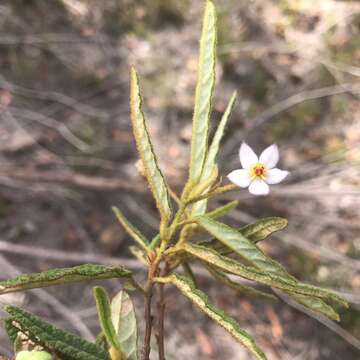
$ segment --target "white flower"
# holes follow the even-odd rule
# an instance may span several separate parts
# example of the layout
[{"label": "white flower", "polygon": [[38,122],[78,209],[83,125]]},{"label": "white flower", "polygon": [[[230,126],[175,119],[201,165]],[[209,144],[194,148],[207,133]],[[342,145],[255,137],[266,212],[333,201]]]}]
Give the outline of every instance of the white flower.
[{"label": "white flower", "polygon": [[254,195],[266,195],[270,192],[269,185],[278,184],[286,178],[289,172],[275,168],[279,159],[279,153],[277,145],[274,144],[266,148],[261,154],[259,158],[257,156],[254,152],[247,144],[243,142],[239,150],[240,162],[243,168],[232,171],[227,176],[231,182],[242,188],[249,188],[249,192]]}]

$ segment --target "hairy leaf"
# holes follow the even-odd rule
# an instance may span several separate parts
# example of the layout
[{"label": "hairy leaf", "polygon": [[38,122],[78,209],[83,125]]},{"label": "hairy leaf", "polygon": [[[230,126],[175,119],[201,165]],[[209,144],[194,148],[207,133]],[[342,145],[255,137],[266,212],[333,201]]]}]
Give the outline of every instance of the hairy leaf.
[{"label": "hairy leaf", "polygon": [[251,280],[293,293],[297,293],[326,299],[345,306],[348,306],[346,301],[338,295],[324,289],[298,282],[298,283],[289,282],[288,279],[278,275],[260,270],[249,266],[245,266],[230,258],[223,256],[211,249],[198,245],[188,243],[183,245],[182,249],[189,254],[197,258],[226,272]]},{"label": "hairy leaf", "polygon": [[7,318],[3,320],[5,330],[10,340],[14,345],[16,341],[18,334],[18,329],[11,323],[13,322],[11,318]]},{"label": "hairy leaf", "polygon": [[249,239],[253,242],[256,243],[265,239],[272,234],[285,228],[288,223],[287,219],[282,218],[278,217],[269,217],[260,220],[252,224],[249,224],[239,229],[243,236]]},{"label": "hairy leaf", "polygon": [[211,108],[211,101],[215,80],[216,40],[216,13],[214,5],[211,1],[207,1],[203,20],[202,33],[200,43],[200,49],[197,84],[195,98],[195,104],[193,118],[191,149],[190,174],[190,181],[194,184],[198,183],[206,157],[210,114]]},{"label": "hairy leaf", "polygon": [[61,358],[69,360],[109,360],[108,354],[102,349],[94,344],[87,341],[79,337],[59,329],[41,319],[34,315],[14,306],[6,306],[5,311],[9,314],[13,326],[23,333],[29,334],[32,339],[37,339],[36,342],[45,348],[54,352]]},{"label": "hairy leaf", "polygon": [[327,304],[322,300],[318,298],[314,297],[311,297],[298,294],[291,293],[287,293],[289,296],[299,303],[313,311],[321,313],[331,319],[336,321],[340,321],[340,318],[338,314],[333,308],[333,307]]},{"label": "hairy leaf", "polygon": [[[286,227],[288,222],[286,219],[278,217],[269,217],[260,220],[252,224],[246,225],[239,229],[238,230],[242,235],[250,240],[256,244],[258,242],[263,240],[269,236],[273,233],[282,229]],[[216,239],[209,241],[204,241],[200,243],[200,244],[213,249],[224,255],[230,254],[234,251],[227,247]],[[212,214],[212,212],[210,212],[205,215],[213,219],[215,218]],[[217,210],[215,208],[214,212]]]},{"label": "hairy leaf", "polygon": [[134,306],[130,297],[126,292],[122,290],[112,299],[111,304],[111,319],[118,339],[123,357],[123,360],[138,360],[137,346],[138,336],[137,327],[137,323]]},{"label": "hairy leaf", "polygon": [[196,223],[221,242],[243,258],[255,266],[264,271],[287,278],[289,282],[295,283],[296,281],[285,269],[282,265],[273,260],[266,255],[251,241],[245,237],[238,231],[225,224],[216,221],[206,216],[199,216],[195,218]]},{"label": "hairy leaf", "polygon": [[[106,291],[101,287],[94,287],[93,291],[96,302],[96,304],[99,320],[101,327],[102,331],[105,336],[110,348],[114,348],[120,352],[121,350],[120,344],[114,327],[111,318],[111,312],[110,303]],[[122,358],[119,356],[120,360]]]},{"label": "hairy leaf", "polygon": [[135,68],[132,67],[131,72],[131,118],[133,127],[133,131],[138,151],[140,155],[145,170],[145,174],[155,199],[158,208],[165,223],[170,219],[172,214],[168,188],[164,178],[157,163],[157,161],[146,125],[145,118],[142,111],[142,100],[140,92],[138,77]]},{"label": "hairy leaf", "polygon": [[198,198],[199,196],[206,195],[207,192],[214,186],[219,174],[218,168],[215,164],[212,171],[207,178],[202,181],[201,181],[196,185],[194,187],[190,192],[188,197],[188,201],[190,202],[194,199]]},{"label": "hairy leaf", "polygon": [[159,233],[151,240],[150,247],[151,251],[152,250],[156,248],[159,244],[161,240],[161,237]]},{"label": "hairy leaf", "polygon": [[107,266],[91,264],[85,264],[83,265],[77,266],[70,268],[63,268],[53,269],[39,273],[25,274],[18,276],[18,277],[0,282],[0,295],[13,292],[36,288],[40,288],[45,287],[62,284],[93,280],[126,277],[131,277],[131,272],[123,267],[119,266]]},{"label": "hairy leaf", "polygon": [[138,259],[143,265],[147,266],[148,264],[148,262],[146,256],[146,252],[142,249],[136,246],[129,246],[129,249],[132,255]]},{"label": "hairy leaf", "polygon": [[53,358],[51,354],[47,352],[43,351],[28,351],[24,350],[17,353],[15,360],[52,360]]},{"label": "hairy leaf", "polygon": [[231,280],[227,275],[220,271],[214,268],[209,265],[205,266],[213,277],[239,293],[239,294],[248,296],[254,298],[260,298],[269,300],[273,300],[277,301],[277,299],[274,295],[260,291],[251,287],[243,285],[237,282]]},{"label": "hairy leaf", "polygon": [[112,207],[112,209],[120,223],[128,233],[144,250],[148,251],[149,249],[149,242],[141,232],[127,220],[123,213],[116,207]]},{"label": "hairy leaf", "polygon": [[[235,103],[236,97],[236,92],[234,92],[224,113],[220,122],[208,151],[201,175],[200,182],[204,181],[212,174],[213,170],[216,165],[216,159],[218,154],[220,143],[224,134],[225,128]],[[192,215],[201,215],[205,213],[207,205],[207,199],[199,201],[193,205],[192,210]]]},{"label": "hairy leaf", "polygon": [[194,273],[189,263],[185,261],[184,260],[181,264],[183,268],[184,272],[189,278],[193,283],[195,287],[199,287],[197,285],[197,281]]},{"label": "hairy leaf", "polygon": [[193,282],[188,278],[174,274],[164,278],[157,278],[158,282],[174,284],[179,289],[181,293],[194,303],[197,307],[227,331],[253,355],[257,359],[262,360],[266,360],[266,357],[262,350],[258,348],[255,342],[250,335],[240,328],[239,324],[224,312],[210,303],[206,294],[195,288]]},{"label": "hairy leaf", "polygon": [[207,213],[206,212],[206,216],[212,218],[212,219],[216,219],[225,215],[232,210],[237,207],[237,206],[239,202],[235,200],[235,201],[228,202],[228,203],[213,210]]}]

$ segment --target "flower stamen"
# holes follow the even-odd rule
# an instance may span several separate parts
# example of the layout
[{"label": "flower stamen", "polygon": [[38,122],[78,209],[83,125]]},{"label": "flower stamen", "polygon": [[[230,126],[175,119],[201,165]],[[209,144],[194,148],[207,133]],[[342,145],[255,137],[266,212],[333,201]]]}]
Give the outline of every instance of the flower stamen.
[{"label": "flower stamen", "polygon": [[251,168],[250,173],[251,180],[258,179],[256,178],[264,180],[266,179],[266,169],[264,165],[260,163],[257,163]]}]

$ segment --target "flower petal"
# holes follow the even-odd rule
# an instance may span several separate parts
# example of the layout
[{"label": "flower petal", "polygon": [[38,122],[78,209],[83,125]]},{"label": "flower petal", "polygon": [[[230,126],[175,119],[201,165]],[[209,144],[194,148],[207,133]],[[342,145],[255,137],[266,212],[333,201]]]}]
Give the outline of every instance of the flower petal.
[{"label": "flower petal", "polygon": [[251,166],[256,164],[258,162],[258,158],[254,151],[244,142],[243,142],[240,148],[239,153],[240,161],[243,168],[246,169],[250,168]]},{"label": "flower petal", "polygon": [[227,175],[228,179],[233,183],[240,187],[245,188],[249,186],[251,181],[249,171],[245,169],[239,169],[231,172]]},{"label": "flower petal", "polygon": [[281,169],[275,168],[267,171],[266,180],[267,183],[270,184],[277,184],[281,182],[289,175],[289,171],[279,170]]},{"label": "flower petal", "polygon": [[266,195],[268,194],[270,190],[268,185],[265,181],[261,180],[255,180],[253,181],[252,181],[249,187],[249,192],[254,195]]},{"label": "flower petal", "polygon": [[266,166],[269,170],[275,167],[279,160],[279,152],[278,148],[276,144],[273,144],[265,149],[261,154],[259,160],[259,162]]}]

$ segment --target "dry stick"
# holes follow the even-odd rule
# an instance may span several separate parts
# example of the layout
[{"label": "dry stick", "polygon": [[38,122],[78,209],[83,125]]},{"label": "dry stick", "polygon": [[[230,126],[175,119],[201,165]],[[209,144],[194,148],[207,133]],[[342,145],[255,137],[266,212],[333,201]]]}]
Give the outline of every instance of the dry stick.
[{"label": "dry stick", "polygon": [[93,263],[100,263],[110,265],[123,265],[132,269],[142,269],[144,266],[134,259],[106,256],[83,252],[71,252],[39,247],[16,244],[0,240],[0,254],[2,252],[27,256],[34,258],[45,259],[69,263],[84,263],[88,262]]},{"label": "dry stick", "polygon": [[143,191],[139,186],[135,186],[123,180],[116,178],[108,178],[93,176],[86,176],[80,173],[59,171],[37,171],[34,169],[29,168],[25,170],[20,170],[13,168],[5,168],[3,167],[0,172],[0,175],[8,178],[16,179],[28,182],[47,183],[52,183],[98,191],[112,191],[120,189],[124,189],[142,193]]}]

